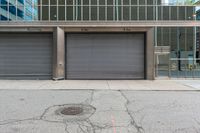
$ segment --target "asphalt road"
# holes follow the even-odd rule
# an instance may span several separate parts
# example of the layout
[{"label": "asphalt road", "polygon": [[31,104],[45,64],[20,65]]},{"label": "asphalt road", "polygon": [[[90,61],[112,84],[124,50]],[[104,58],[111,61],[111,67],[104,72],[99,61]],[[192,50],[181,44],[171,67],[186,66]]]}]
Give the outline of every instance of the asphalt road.
[{"label": "asphalt road", "polygon": [[0,90],[0,133],[200,133],[200,91],[128,91],[94,90]]}]

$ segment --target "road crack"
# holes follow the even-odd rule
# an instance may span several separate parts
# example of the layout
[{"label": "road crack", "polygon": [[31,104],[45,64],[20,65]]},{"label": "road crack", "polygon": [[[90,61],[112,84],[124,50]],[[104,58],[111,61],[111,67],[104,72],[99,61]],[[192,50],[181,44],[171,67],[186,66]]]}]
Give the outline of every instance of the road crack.
[{"label": "road crack", "polygon": [[136,128],[137,132],[138,133],[145,133],[145,131],[143,127],[138,125],[136,121],[132,115],[129,109],[128,110],[128,105],[130,102],[130,101],[126,96],[120,89],[119,91],[121,95],[126,101],[126,103],[124,105],[126,109],[126,111],[131,119],[131,123],[130,124]]}]

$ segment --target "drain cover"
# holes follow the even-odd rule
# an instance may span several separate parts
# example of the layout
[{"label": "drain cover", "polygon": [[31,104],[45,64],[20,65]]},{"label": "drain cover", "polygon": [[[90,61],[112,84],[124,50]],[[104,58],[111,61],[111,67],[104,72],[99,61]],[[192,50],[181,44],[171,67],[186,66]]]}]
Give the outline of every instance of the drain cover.
[{"label": "drain cover", "polygon": [[70,106],[72,107],[66,107],[61,110],[60,113],[64,115],[77,115],[82,113],[83,112],[83,108],[74,106]]}]

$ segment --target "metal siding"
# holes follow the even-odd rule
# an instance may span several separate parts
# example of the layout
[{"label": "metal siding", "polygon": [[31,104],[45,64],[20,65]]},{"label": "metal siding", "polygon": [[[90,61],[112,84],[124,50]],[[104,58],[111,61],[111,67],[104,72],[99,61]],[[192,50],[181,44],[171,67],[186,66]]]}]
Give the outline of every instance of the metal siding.
[{"label": "metal siding", "polygon": [[67,46],[66,63],[67,61],[66,68],[66,75],[67,79],[144,79],[144,34],[67,34]]},{"label": "metal siding", "polygon": [[52,34],[43,34],[39,33],[31,34],[21,34],[23,33],[16,34],[18,33],[14,34],[9,33],[9,34],[2,33],[1,35],[0,33],[0,78],[3,79],[50,79],[52,76]]}]

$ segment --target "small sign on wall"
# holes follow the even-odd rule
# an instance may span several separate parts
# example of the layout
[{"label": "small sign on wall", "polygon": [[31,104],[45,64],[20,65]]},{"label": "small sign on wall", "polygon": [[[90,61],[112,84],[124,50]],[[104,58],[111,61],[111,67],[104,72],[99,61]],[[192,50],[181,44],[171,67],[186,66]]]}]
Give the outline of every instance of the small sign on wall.
[{"label": "small sign on wall", "polygon": [[170,52],[170,46],[155,46],[155,54],[169,54]]}]

